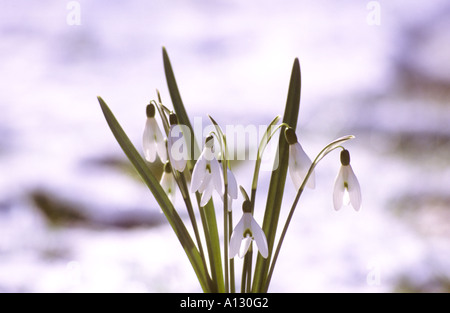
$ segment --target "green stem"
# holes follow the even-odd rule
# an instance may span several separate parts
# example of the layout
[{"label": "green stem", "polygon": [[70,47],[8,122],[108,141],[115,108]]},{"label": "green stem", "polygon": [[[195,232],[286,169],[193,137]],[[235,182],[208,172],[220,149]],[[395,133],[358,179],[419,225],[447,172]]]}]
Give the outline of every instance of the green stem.
[{"label": "green stem", "polygon": [[[225,192],[223,201],[224,203],[224,252],[225,280],[225,291],[228,292],[230,291],[229,286],[229,271],[228,244],[228,239],[227,241],[228,233],[228,198],[227,194],[228,190],[228,184],[225,184]],[[227,170],[225,167],[224,171],[226,172]],[[227,177],[225,173],[223,177]]]},{"label": "green stem", "polygon": [[213,133],[217,139],[220,145],[220,149],[222,156],[222,167],[224,187],[223,202],[224,236],[224,251],[225,289],[226,293],[230,291],[229,258],[228,248],[229,242],[229,231],[228,208],[228,170],[227,153],[227,149],[226,138],[221,128],[217,122],[209,115],[208,116],[216,129],[217,133]]},{"label": "green stem", "polygon": [[203,228],[209,257],[211,270],[212,280],[215,287],[213,292],[225,292],[224,285],[220,252],[220,245],[217,226],[217,222],[215,217],[214,208],[211,200],[204,207],[200,207],[201,196],[197,191],[196,196],[198,205]]},{"label": "green stem", "polygon": [[[281,117],[277,115],[272,121],[267,128],[264,134],[258,147],[257,155],[254,172],[252,184],[251,195],[251,212],[253,216],[255,205],[256,199],[256,195],[258,180],[260,169],[262,157],[266,147],[269,142],[277,130],[286,125],[284,122],[273,129],[274,126],[278,121]],[[253,264],[253,251],[251,246],[244,259],[243,275],[242,276],[246,283],[245,289],[247,293],[251,291],[251,276]]]},{"label": "green stem", "polygon": [[241,293],[247,293],[251,292],[252,267],[253,251],[253,243],[251,243],[249,248],[244,258],[241,283]]},{"label": "green stem", "polygon": [[255,168],[252,183],[252,190],[257,188],[257,184],[259,175],[261,162],[263,153],[267,145],[276,131],[281,127],[286,125],[287,124],[283,123],[279,125],[273,130],[272,129],[273,126],[277,123],[280,118],[280,116],[278,116],[274,118],[274,119],[269,125],[266,130],[264,134],[258,147],[257,156],[255,164]]},{"label": "green stem", "polygon": [[346,141],[354,138],[354,136],[346,136],[335,140],[322,149],[316,157],[314,161],[311,165],[304,180],[298,191],[288,216],[282,232],[274,255],[267,278],[265,283],[264,292],[267,292],[270,284],[276,262],[278,258],[281,248],[283,242],[295,210],[308,180],[317,164],[329,153],[338,148],[343,148],[339,145]]},{"label": "green stem", "polygon": [[[244,261],[242,270],[241,283],[241,293],[246,293],[246,281],[248,270],[247,271],[248,266],[248,262],[245,262],[245,258],[244,256]],[[248,255],[248,252],[247,253]]]},{"label": "green stem", "polygon": [[[230,268],[230,291],[231,293],[235,293],[236,292],[235,285],[235,275],[234,262],[234,258],[229,260],[230,264],[229,266]],[[231,238],[233,221],[232,216],[232,212],[228,212],[228,221],[229,225],[228,230],[228,236],[227,238],[228,242],[229,242]]]},{"label": "green stem", "polygon": [[189,217],[193,228],[197,243],[200,255],[202,259],[202,262],[206,272],[208,272],[208,268],[206,262],[206,258],[204,252],[203,247],[199,233],[198,227],[193,208],[191,200],[188,192],[186,179],[185,178],[184,173],[180,172],[179,175],[179,179],[176,180],[179,186],[180,190],[185,190],[182,193]]},{"label": "green stem", "polygon": [[247,271],[246,283],[247,281],[246,287],[246,291],[247,293],[251,292],[252,271],[253,255],[253,247],[252,249],[253,243],[250,244],[249,250],[246,256],[248,255],[248,262],[249,264],[247,268],[248,272]]}]

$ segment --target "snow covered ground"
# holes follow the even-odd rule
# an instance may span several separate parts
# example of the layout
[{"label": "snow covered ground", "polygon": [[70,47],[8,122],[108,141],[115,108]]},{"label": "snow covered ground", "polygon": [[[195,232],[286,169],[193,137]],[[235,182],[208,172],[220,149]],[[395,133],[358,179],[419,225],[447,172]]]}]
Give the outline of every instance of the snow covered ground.
[{"label": "snow covered ground", "polygon": [[[328,141],[349,133],[358,137],[347,145],[363,191],[363,209],[356,214],[350,207],[336,213],[332,207],[332,186],[339,167],[338,153],[331,155],[317,168],[316,190],[306,192],[295,215],[277,264],[270,292],[336,292],[450,291],[450,171],[449,86],[450,59],[449,4],[444,0],[412,4],[408,1],[277,1],[161,1],[49,1],[2,0],[0,16],[0,292],[197,292],[201,290],[186,257],[148,190],[132,176],[123,155],[104,121],[96,96],[103,96],[132,140],[139,146],[145,119],[145,106],[159,88],[164,102],[170,105],[162,63],[161,46],[168,50],[185,105],[192,117],[210,114],[221,124],[261,125],[283,112],[293,58],[299,57],[302,71],[302,94],[298,133],[305,151],[313,157]],[[238,183],[248,187],[253,166],[241,162],[235,169]],[[74,214],[52,220],[41,207],[74,209]],[[263,208],[270,172],[262,175],[259,202]],[[288,180],[283,212],[285,216],[295,193]],[[380,25],[371,25],[368,20],[379,6]],[[70,18],[79,4],[80,25],[71,25]],[[261,222],[262,211],[254,213]],[[181,201],[180,212],[186,218]]]}]

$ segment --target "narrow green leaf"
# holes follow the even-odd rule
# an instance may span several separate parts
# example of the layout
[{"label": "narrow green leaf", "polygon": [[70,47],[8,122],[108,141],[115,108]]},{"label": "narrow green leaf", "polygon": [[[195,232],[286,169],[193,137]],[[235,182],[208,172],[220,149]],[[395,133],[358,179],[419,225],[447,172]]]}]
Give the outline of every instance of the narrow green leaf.
[{"label": "narrow green leaf", "polygon": [[178,119],[179,123],[188,127],[191,133],[189,134],[191,138],[191,147],[188,153],[189,158],[187,164],[191,173],[195,164],[195,157],[200,155],[200,150],[193,131],[192,125],[190,121],[187,113],[183,103],[181,97],[174,74],[170,60],[167,52],[164,46],[163,48],[163,61],[166,79],[169,91],[170,96],[173,104],[174,109]]},{"label": "narrow green leaf", "polygon": [[[257,259],[252,290],[254,292],[262,292],[265,288],[265,281],[267,277],[275,239],[285,184],[288,164],[289,148],[284,136],[280,136],[278,150],[278,167],[273,171],[270,182],[266,207],[262,229],[266,235],[269,249],[269,257],[265,259],[259,255]],[[301,76],[299,60],[296,58],[293,65],[285,110],[283,120],[283,122],[296,129],[300,104],[301,82]]]},{"label": "narrow green leaf", "polygon": [[203,266],[201,256],[184,224],[157,180],[149,169],[146,163],[133,145],[109,108],[102,98],[97,97],[106,120],[113,134],[124,152],[154,196],[174,231],[185,251],[189,259],[198,278],[202,288],[206,292],[211,291],[209,284],[210,279],[206,270]]},{"label": "narrow green leaf", "polygon": [[[222,263],[221,258],[220,243],[214,206],[212,201],[209,201],[207,205],[200,210],[202,222],[205,234],[210,262],[212,279],[217,284],[217,291],[222,292],[225,290]],[[194,134],[192,126],[181,98],[169,57],[165,47],[163,47],[163,61],[166,79],[173,106],[178,118],[179,123],[188,127],[190,131],[191,143],[191,148],[188,154],[189,158],[187,166],[191,173],[196,162],[195,157],[200,155],[200,150]],[[196,193],[197,202],[200,203],[200,197],[199,193]]]}]

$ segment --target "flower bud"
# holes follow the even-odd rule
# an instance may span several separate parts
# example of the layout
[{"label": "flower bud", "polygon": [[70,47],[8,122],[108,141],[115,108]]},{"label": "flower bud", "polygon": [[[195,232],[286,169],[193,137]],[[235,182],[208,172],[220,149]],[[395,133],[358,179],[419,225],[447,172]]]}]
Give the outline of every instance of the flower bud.
[{"label": "flower bud", "polygon": [[166,173],[170,173],[172,172],[172,168],[170,164],[170,162],[168,162],[164,164],[164,172]]},{"label": "flower bud", "polygon": [[205,141],[205,147],[209,148],[213,148],[214,143],[214,139],[212,135],[211,135],[207,137]]},{"label": "flower bud", "polygon": [[148,104],[146,108],[146,112],[147,118],[154,118],[155,114],[155,107],[153,103],[149,103],[151,104]]},{"label": "flower bud", "polygon": [[291,145],[294,144],[298,142],[297,135],[296,137],[295,130],[293,128],[289,127],[285,129],[285,136],[286,140],[290,146]]},{"label": "flower bud", "polygon": [[169,119],[170,125],[178,125],[178,119],[175,113],[172,113],[169,115]]},{"label": "flower bud", "polygon": [[251,202],[249,200],[245,200],[242,205],[242,209],[244,213],[251,213]]},{"label": "flower bud", "polygon": [[342,149],[340,156],[341,164],[344,166],[348,166],[350,163],[350,155],[348,150],[344,149],[343,151]]}]

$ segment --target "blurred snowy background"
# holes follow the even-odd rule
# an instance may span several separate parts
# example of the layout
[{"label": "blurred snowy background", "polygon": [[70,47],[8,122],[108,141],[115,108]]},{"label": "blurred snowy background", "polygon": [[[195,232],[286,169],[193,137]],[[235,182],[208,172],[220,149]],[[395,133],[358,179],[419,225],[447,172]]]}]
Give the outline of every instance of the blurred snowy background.
[{"label": "blurred snowy background", "polygon": [[[349,133],[358,137],[347,145],[363,191],[363,208],[358,214],[348,207],[336,213],[332,206],[332,188],[339,166],[339,153],[331,154],[316,170],[316,190],[306,192],[295,215],[277,264],[270,292],[395,292],[399,291],[450,292],[450,2],[446,1],[294,1],[182,0],[122,1],[52,1],[0,0],[0,292],[201,292],[185,254],[146,187],[139,181],[110,132],[100,110],[96,96],[103,96],[135,144],[140,147],[146,103],[156,97],[155,88],[160,90],[165,104],[170,105],[162,63],[161,46],[167,46],[185,105],[192,116],[213,115],[220,124],[262,125],[283,112],[293,59],[299,57],[302,70],[302,93],[298,132],[305,151],[313,157],[328,141]],[[239,183],[248,188],[252,166],[241,163],[234,169]],[[270,173],[262,173],[258,201],[263,208]],[[284,217],[294,197],[294,190],[288,180],[284,202]],[[182,203],[176,203],[181,215],[187,218]],[[255,213],[261,222],[262,209]],[[237,203],[236,220],[241,213]]]}]

